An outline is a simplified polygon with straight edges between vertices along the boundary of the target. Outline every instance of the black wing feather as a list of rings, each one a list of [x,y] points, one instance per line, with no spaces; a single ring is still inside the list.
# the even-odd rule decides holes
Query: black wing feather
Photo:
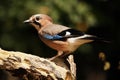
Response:
[[[84,34],[84,33],[80,31],[73,29],[68,29],[66,30],[65,30],[59,33],[58,35],[61,36],[66,36],[66,32],[69,32],[70,34],[71,35],[67,35],[73,37],[76,36],[74,37],[79,36],[85,35]]]
[[[84,33],[74,29],[69,29],[65,30],[57,34],[58,35],[63,37],[59,39],[55,39],[57,40],[66,41],[68,39],[66,38],[77,37],[85,35],[84,34]],[[69,34],[71,35],[66,35],[67,32],[71,33]]]

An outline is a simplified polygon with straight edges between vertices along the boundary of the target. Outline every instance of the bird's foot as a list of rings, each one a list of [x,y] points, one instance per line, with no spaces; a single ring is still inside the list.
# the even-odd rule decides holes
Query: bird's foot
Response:
[[[57,55],[56,55],[51,58],[48,59],[51,61],[52,61],[59,57],[63,54],[63,51],[58,51]]]

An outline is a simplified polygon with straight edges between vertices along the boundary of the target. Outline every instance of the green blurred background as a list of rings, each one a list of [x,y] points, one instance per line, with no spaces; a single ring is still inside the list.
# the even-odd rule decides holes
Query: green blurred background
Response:
[[[31,25],[27,25],[23,24],[23,21],[29,18],[31,15],[40,13],[47,14],[53,18],[54,23],[60,24],[74,28],[89,34],[95,35],[109,41],[111,41],[111,43],[95,42],[83,45],[75,52],[75,61],[77,65],[77,79],[80,80],[119,80],[120,61],[120,55],[119,57],[120,51],[119,52],[120,42],[120,25],[118,21],[119,21],[120,17],[119,18],[120,12],[120,1],[114,0],[19,0],[21,1],[15,0],[4,0],[0,2],[0,47],[6,50],[19,51],[28,53],[44,57],[51,57],[57,53],[53,50],[48,47],[41,42],[38,36],[37,32]],[[101,57],[105,59],[103,59],[99,58],[101,52],[106,57]],[[108,70],[104,69],[105,65],[106,67],[107,62],[109,63]]]

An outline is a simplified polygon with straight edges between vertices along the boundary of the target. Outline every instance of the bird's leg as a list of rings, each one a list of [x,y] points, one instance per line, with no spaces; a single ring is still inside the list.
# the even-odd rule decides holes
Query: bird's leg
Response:
[[[57,55],[56,55],[49,59],[50,61],[51,59],[51,61],[60,56],[63,54],[63,51],[58,51]]]

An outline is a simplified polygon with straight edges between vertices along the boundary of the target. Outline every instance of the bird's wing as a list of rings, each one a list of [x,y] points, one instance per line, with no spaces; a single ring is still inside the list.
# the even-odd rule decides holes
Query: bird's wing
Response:
[[[76,37],[83,36],[85,34],[83,32],[73,29],[68,29],[63,31],[59,33],[58,34],[58,35],[68,38],[72,37]]]
[[[48,26],[44,27],[45,28],[41,31],[43,32],[39,32],[40,35],[45,38],[51,40],[58,40],[65,41],[69,38],[74,38],[79,40],[80,39],[93,40],[98,41],[107,42],[109,41],[106,41],[103,39],[96,37],[98,36],[90,35],[86,34],[78,30],[72,29],[68,27],[60,25],[58,25],[54,24],[55,25],[51,24],[53,25],[50,25],[47,27]]]
[[[68,29],[64,30],[56,34],[52,35],[48,33],[45,33],[43,36],[44,38],[52,40],[66,40],[67,38],[78,37],[85,35],[84,34],[84,33],[74,29]]]

